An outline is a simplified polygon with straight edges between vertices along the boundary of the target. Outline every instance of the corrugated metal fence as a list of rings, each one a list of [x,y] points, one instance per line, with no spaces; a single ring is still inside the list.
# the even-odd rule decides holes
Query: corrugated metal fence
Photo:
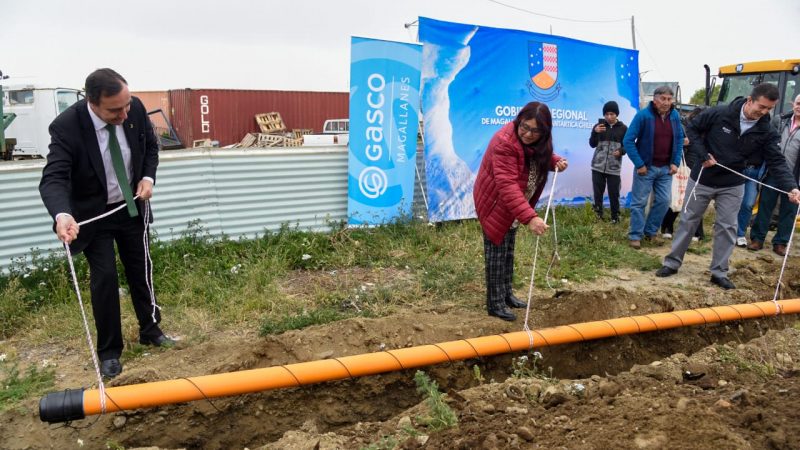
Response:
[[[322,231],[329,229],[329,221],[344,221],[347,217],[347,176],[348,154],[346,147],[322,147],[311,149],[263,150],[259,149],[172,151],[161,151],[157,183],[152,204],[155,220],[152,228],[163,242],[179,238],[191,222],[195,222],[212,236],[251,237],[279,229],[283,223],[305,230]],[[0,164],[0,190],[3,194],[0,223],[0,271],[6,271],[14,258],[24,258],[34,247],[44,251],[61,248],[51,229],[51,220],[39,197],[38,184],[44,164],[42,160],[33,162],[12,162]],[[427,218],[419,182],[415,182],[414,216]],[[417,165],[424,179],[422,152],[418,152]]]

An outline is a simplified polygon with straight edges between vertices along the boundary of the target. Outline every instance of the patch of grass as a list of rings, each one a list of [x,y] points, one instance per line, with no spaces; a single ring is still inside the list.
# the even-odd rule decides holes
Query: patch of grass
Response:
[[[362,450],[391,450],[397,447],[399,443],[393,436],[383,436],[378,442],[370,444],[369,446],[363,448]]]
[[[764,379],[767,379],[775,376],[777,372],[773,364],[761,361],[755,361],[742,356],[737,353],[732,349],[725,346],[719,345],[715,347],[718,355],[717,359],[724,364],[734,365],[740,371],[744,371],[753,373]]]
[[[550,274],[550,284],[559,283],[562,278],[574,282],[591,281],[605,274],[610,270],[624,268],[633,268],[645,271],[655,270],[662,265],[659,258],[629,247],[626,222],[627,211],[624,211],[620,222],[616,224],[598,221],[590,204],[586,203],[581,207],[557,206],[553,212],[556,222],[554,227],[551,216],[548,220],[551,230],[555,227],[555,233],[548,232],[539,239],[538,261],[536,271],[536,285],[542,287],[547,286],[545,278],[556,250],[559,258],[554,262]],[[537,237],[521,229],[517,236],[516,259],[516,273],[526,277],[530,276]],[[539,211],[542,217],[545,212]]]
[[[42,394],[52,389],[54,385],[55,375],[53,370],[48,368],[42,369],[32,366],[27,369],[24,374],[21,374],[16,364],[0,363],[0,374],[2,374],[2,378],[0,378],[0,411],[5,411],[15,406],[25,399]]]
[[[430,411],[430,415],[425,417],[417,417],[418,422],[426,426],[432,431],[438,431],[456,426],[458,421],[455,413],[444,401],[441,393],[438,389],[437,383],[431,379],[426,373],[420,370],[415,373],[414,380],[417,386],[417,391],[425,396],[425,401]]]
[[[260,331],[261,335],[279,334],[290,330],[301,329],[313,325],[319,325],[344,319],[348,316],[332,308],[323,308],[310,311],[304,311],[299,314],[293,315],[285,315],[279,319],[269,318],[262,323]]]
[[[692,242],[690,246],[688,247],[687,252],[692,254],[699,255],[706,255],[711,253],[712,249],[712,239],[707,238],[702,241],[698,242]]]
[[[288,225],[253,239],[213,238],[197,221],[171,242],[152,239],[155,290],[164,318],[164,327],[170,334],[197,335],[198,321],[206,331],[232,326],[261,328],[263,333],[275,333],[355,316],[383,316],[401,308],[442,303],[471,307],[482,305],[485,292],[482,231],[477,220],[464,220],[431,225],[416,221],[406,221],[374,227],[348,228],[341,223],[332,223],[328,233],[307,232]],[[83,337],[82,324],[64,253],[45,255],[33,250],[27,257],[16,260],[7,275],[0,276],[0,338],[7,338],[24,329],[34,339]],[[590,206],[555,208],[559,261],[554,264],[548,281],[558,284],[562,278],[576,283],[597,278],[612,269],[625,268],[652,270],[660,266],[659,258],[628,248],[626,226],[597,221]],[[521,228],[517,238],[515,285],[528,285],[536,237]],[[551,232],[541,238],[535,285],[547,286],[545,277],[556,246]],[[88,270],[84,256],[78,255],[75,260],[79,284],[91,319]],[[127,295],[122,296],[123,327],[136,326]],[[310,285],[292,286],[293,280],[310,280]],[[127,290],[123,276],[120,284]]]
[[[125,450],[125,447],[121,444],[113,440],[107,440],[105,446],[106,444],[106,449],[113,450]]]

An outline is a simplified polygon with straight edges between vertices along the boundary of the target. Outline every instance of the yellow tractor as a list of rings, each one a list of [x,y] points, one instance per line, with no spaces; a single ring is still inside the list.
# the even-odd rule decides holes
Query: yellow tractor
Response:
[[[800,58],[793,59],[758,61],[728,65],[720,67],[718,76],[721,80],[721,87],[716,104],[727,104],[737,97],[749,95],[754,85],[765,82],[776,85],[780,93],[780,101],[773,112],[773,116],[791,112],[793,100],[800,94]],[[706,65],[707,79],[706,85],[707,93],[711,92],[708,74],[709,70]]]

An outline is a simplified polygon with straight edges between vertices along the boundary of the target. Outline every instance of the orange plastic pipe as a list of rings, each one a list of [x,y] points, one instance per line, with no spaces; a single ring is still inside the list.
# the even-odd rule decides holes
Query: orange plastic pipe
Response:
[[[696,325],[774,316],[778,313],[774,302],[767,302],[714,307],[644,315],[560,326],[527,332],[523,331],[337,358],[197,377],[106,388],[106,412],[145,408],[217,397],[229,396],[280,388],[295,387],[329,381],[365,376],[426,366],[446,362],[527,350],[561,344]],[[57,400],[44,397],[40,403],[40,418],[46,422],[63,421],[80,418],[80,411],[65,412],[69,407],[61,396]],[[100,390],[84,390],[82,398],[82,412],[84,416],[101,413]],[[780,314],[800,314],[800,299],[779,300]],[[79,395],[79,391],[66,391],[63,395]],[[61,410],[53,413],[56,402]],[[67,414],[67,419],[58,414]]]

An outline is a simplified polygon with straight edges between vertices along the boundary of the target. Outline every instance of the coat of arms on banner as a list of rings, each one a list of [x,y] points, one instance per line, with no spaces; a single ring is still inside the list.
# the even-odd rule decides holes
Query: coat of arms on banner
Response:
[[[528,41],[528,61],[530,80],[526,83],[531,94],[535,99],[543,101],[549,101],[555,98],[560,90],[560,85],[556,84],[558,76],[558,45],[534,41]]]

